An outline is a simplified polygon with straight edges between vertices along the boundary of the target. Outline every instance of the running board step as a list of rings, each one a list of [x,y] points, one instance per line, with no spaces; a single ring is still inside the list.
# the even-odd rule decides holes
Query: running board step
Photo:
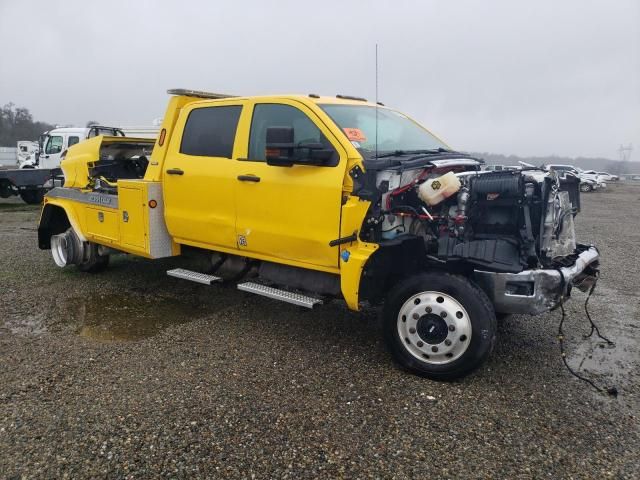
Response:
[[[207,285],[211,285],[213,283],[222,281],[222,278],[215,276],[198,272],[187,270],[188,269],[176,268],[178,269],[168,270],[167,275],[177,278],[188,280],[199,283]]]
[[[311,309],[316,305],[323,303],[321,299],[316,298],[297,293],[279,289],[252,282],[245,282],[236,286],[239,290],[252,293],[274,299]]]

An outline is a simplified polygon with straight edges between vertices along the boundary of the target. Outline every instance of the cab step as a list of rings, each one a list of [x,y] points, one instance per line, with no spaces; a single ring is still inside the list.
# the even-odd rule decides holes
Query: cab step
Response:
[[[177,278],[188,280],[199,283],[207,285],[211,285],[212,283],[221,282],[223,278],[212,275],[202,273],[180,268],[175,268],[177,269],[168,270],[167,275]]]
[[[316,298],[298,293],[279,289],[253,282],[247,282],[236,285],[239,290],[252,293],[285,302],[311,309],[316,305],[324,303],[321,299]]]

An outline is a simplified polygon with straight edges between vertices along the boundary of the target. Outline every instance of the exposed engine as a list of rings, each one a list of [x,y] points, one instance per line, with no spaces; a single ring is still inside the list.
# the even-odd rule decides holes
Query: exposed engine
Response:
[[[423,238],[428,261],[455,266],[500,272],[519,272],[526,268],[549,267],[560,264],[576,252],[573,219],[579,208],[578,183],[562,184],[556,174],[536,169],[492,172],[478,171],[478,166],[466,160],[462,162],[448,161],[434,161],[420,168],[407,169],[397,166],[376,172],[376,187],[380,195],[375,207],[370,212],[368,238],[384,244],[406,235]]]
[[[138,144],[129,142],[120,144],[116,143],[104,145],[100,150],[100,159],[89,166],[89,175],[95,189],[99,191],[103,191],[112,193],[116,191],[116,183],[118,179],[138,179],[143,178],[149,163],[148,159],[151,153],[152,147],[147,143],[140,143]]]

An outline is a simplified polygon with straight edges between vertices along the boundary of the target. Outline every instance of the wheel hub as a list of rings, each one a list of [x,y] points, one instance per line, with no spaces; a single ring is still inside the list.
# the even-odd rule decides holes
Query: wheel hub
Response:
[[[412,355],[422,362],[434,364],[446,364],[454,361],[464,354],[469,347],[472,335],[471,321],[466,310],[460,302],[450,295],[435,291],[425,291],[416,294],[407,299],[400,309],[398,314],[397,323],[398,333],[405,349]]]
[[[416,326],[417,334],[423,341],[431,345],[439,344],[445,341],[449,333],[447,324],[443,318],[436,314],[432,313],[421,316],[419,319]]]

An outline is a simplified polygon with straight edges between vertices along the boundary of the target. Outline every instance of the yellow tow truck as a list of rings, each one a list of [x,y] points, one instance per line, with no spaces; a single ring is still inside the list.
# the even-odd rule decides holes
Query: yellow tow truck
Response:
[[[454,150],[404,114],[383,105],[350,96],[322,97],[314,94],[253,97],[240,97],[190,90],[169,90],[170,101],[157,139],[99,136],[70,147],[61,165],[66,182],[46,194],[38,230],[39,248],[50,249],[58,267],[76,266],[84,272],[99,272],[108,266],[110,255],[125,253],[155,259],[176,256],[200,257],[204,269],[169,269],[170,276],[201,283],[232,282],[241,290],[312,309],[328,298],[342,298],[350,309],[359,310],[364,304],[383,304],[384,337],[397,362],[412,372],[442,380],[460,377],[479,367],[489,355],[496,341],[496,313],[538,314],[553,309],[568,297],[573,286],[585,289],[596,280],[599,255],[595,247],[576,243],[573,222],[579,208],[579,179],[560,179],[555,173],[533,168],[500,172],[482,171],[482,160]]]

